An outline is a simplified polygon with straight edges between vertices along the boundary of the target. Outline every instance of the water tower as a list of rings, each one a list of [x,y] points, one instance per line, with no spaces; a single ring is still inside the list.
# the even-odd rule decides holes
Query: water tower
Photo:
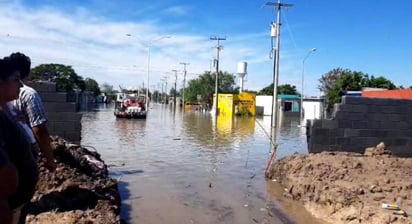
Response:
[[[239,88],[240,86],[239,90],[240,94],[243,90],[243,88],[244,78],[247,73],[247,62],[238,62],[237,69],[237,73],[239,77]]]

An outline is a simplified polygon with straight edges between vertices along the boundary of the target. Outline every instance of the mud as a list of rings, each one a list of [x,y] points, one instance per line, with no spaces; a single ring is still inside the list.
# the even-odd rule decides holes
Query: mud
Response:
[[[53,154],[57,162],[57,168],[55,172],[51,172],[44,168],[44,162],[40,160],[40,176],[36,192],[32,200],[28,205],[26,223],[52,223],[56,224],[81,223],[120,223],[120,197],[118,192],[117,181],[108,177],[107,167],[101,159],[99,154],[95,152],[77,145],[71,144],[60,138],[56,137],[52,137]]]
[[[341,152],[325,152],[317,154],[298,154],[287,157],[275,162],[271,166],[267,177],[280,183],[285,189],[284,196],[302,202],[306,209],[315,217],[329,223],[343,223],[347,224],[368,223],[412,223],[412,158],[399,158],[391,155],[383,143],[375,147],[366,149],[364,154]],[[382,208],[382,203],[398,204],[406,214],[402,215],[394,214],[395,210],[387,210]]]

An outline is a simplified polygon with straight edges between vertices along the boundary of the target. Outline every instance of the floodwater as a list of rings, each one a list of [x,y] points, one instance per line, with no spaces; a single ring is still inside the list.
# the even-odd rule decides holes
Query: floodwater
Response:
[[[175,112],[165,105],[153,104],[146,120],[116,119],[113,114],[113,107],[104,105],[93,111],[84,113],[82,121],[82,145],[94,147],[102,156],[109,168],[112,177],[120,180],[119,187],[122,200],[121,217],[126,223],[163,224],[213,224],[288,223],[320,223],[309,215],[298,203],[287,200],[282,197],[282,189],[277,183],[264,179],[264,172],[270,153],[270,141],[268,135],[270,131],[270,117],[258,118],[238,118],[232,119],[219,116],[217,121],[208,113],[190,111],[183,114],[179,111]],[[306,139],[302,129],[297,127],[299,123],[297,120],[283,120],[278,135],[278,158],[295,153],[306,153]]]

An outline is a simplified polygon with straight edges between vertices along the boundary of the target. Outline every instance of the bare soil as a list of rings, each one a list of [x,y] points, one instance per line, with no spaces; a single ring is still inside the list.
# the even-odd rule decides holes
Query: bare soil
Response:
[[[412,223],[412,158],[402,158],[396,157],[386,150],[382,142],[376,147],[366,149],[364,154],[341,152],[324,152],[316,154],[296,154],[272,163],[267,177],[279,182],[285,189],[284,196],[303,202],[304,207],[314,216],[326,222],[336,224],[343,223],[347,224],[370,223],[398,223],[403,224]],[[394,210],[382,209],[382,203],[398,204],[407,215],[394,214]]]
[[[108,177],[107,167],[101,159],[99,154],[77,145],[71,144],[58,137],[54,137],[52,142],[54,156],[57,161],[58,167],[55,172],[51,172],[44,168],[42,160],[40,163],[40,178],[38,183],[37,190],[32,200],[27,209],[28,215],[26,219],[26,223],[51,223],[55,224],[86,223],[120,223],[119,212],[120,214],[120,198],[117,186],[117,181]]]

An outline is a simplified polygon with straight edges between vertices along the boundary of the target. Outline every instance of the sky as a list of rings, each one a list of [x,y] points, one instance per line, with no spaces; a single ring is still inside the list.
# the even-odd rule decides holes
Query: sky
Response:
[[[78,75],[95,79],[99,84],[108,83],[116,89],[146,86],[149,69],[149,88],[160,90],[167,80],[169,90],[173,85],[177,74],[177,89],[183,88],[183,63],[188,63],[186,81],[193,79],[207,71],[216,71],[211,62],[216,56],[217,41],[209,38],[214,37],[227,38],[219,43],[224,47],[220,52],[219,69],[236,75],[238,62],[247,62],[247,72],[244,83],[244,89],[257,91],[273,83],[273,59],[269,58],[272,47],[272,41],[270,37],[270,23],[276,20],[276,10],[261,0],[216,0],[202,1],[180,0],[0,0],[0,56],[4,57],[13,52],[19,51],[31,57],[33,67],[40,64],[57,63],[72,66]],[[292,84],[302,93],[302,80],[304,80],[303,94],[307,96],[319,96],[318,80],[322,75],[335,68],[345,68],[376,76],[383,76],[396,84],[406,87],[412,86],[412,79],[409,73],[412,69],[412,25],[411,21],[412,1],[408,0],[385,1],[381,0],[333,0],[286,0],[281,2],[294,5],[281,10],[279,84]],[[150,50],[150,65],[148,70],[149,48]]]

